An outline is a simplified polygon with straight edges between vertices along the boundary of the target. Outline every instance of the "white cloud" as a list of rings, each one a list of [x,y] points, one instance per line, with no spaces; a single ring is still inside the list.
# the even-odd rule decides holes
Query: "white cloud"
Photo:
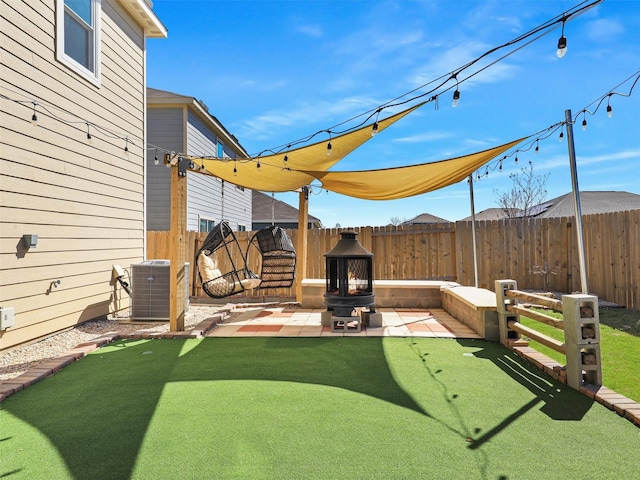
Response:
[[[435,141],[442,140],[453,137],[453,134],[449,132],[437,132],[427,132],[415,135],[397,138],[393,140],[393,142],[402,143],[417,143],[430,142]]]
[[[284,131],[292,127],[297,128],[314,125],[322,125],[323,129],[327,128],[326,122],[334,122],[338,119],[350,118],[355,114],[358,115],[377,104],[373,99],[362,97],[349,97],[329,102],[308,102],[290,110],[281,110],[268,112],[243,122],[241,129],[238,133],[241,138],[250,138],[260,140],[266,140],[277,137]],[[342,125],[339,129],[348,128]],[[288,141],[296,141],[289,137]],[[312,130],[307,134],[314,134]]]
[[[306,24],[302,25],[298,25],[295,30],[303,35],[315,38],[319,38],[323,37],[323,31],[321,27],[317,25]]]
[[[593,40],[598,41],[604,40],[610,42],[613,36],[624,33],[624,27],[619,23],[611,19],[605,19],[603,18],[590,22],[587,26],[588,37]]]

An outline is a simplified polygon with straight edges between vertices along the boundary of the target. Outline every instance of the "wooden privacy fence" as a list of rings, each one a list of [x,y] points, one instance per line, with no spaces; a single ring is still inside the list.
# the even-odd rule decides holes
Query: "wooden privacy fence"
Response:
[[[524,288],[572,293],[581,290],[575,221],[571,218],[545,218],[510,219],[476,222],[476,234],[479,286],[493,291],[495,278],[508,278],[516,280]],[[373,263],[374,279],[402,280],[425,279],[452,280],[464,285],[474,285],[474,263],[471,221],[410,226],[362,227],[348,229],[357,231],[359,241],[374,254]],[[589,293],[630,308],[640,308],[640,210],[583,216],[583,225]],[[308,237],[306,278],[325,278],[325,253],[331,250],[340,238],[340,232],[347,229],[309,229]],[[147,259],[169,259],[167,231],[147,233]],[[186,232],[186,257],[193,265],[195,253],[207,233]],[[296,283],[289,289],[260,290],[249,294],[256,296],[295,296]],[[191,269],[191,293],[196,296],[203,295],[194,268]],[[246,251],[247,244],[253,232],[236,232],[242,249]],[[259,263],[255,255],[249,255],[249,267],[257,272]],[[297,247],[297,230],[286,230]]]
[[[578,249],[577,245],[576,224],[573,217],[556,218],[531,218],[476,222],[476,236],[480,287],[493,289],[495,278],[510,278],[518,281],[524,288],[564,292],[581,292]],[[630,308],[640,308],[640,210],[626,211],[583,216],[583,232],[589,293]],[[466,285],[474,285],[472,230],[470,222],[456,222],[456,234],[457,282]]]

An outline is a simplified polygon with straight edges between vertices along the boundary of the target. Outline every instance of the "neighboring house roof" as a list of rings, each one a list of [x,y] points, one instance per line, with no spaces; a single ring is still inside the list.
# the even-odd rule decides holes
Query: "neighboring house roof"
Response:
[[[442,223],[449,223],[449,220],[427,213],[423,213],[411,219],[403,222],[402,221],[401,225],[416,225],[421,224]]]
[[[199,116],[203,118],[211,129],[225,139],[229,145],[233,144],[241,153],[245,158],[250,156],[235,136],[231,134],[217,118],[209,113],[207,105],[203,102],[193,97],[167,91],[147,87],[146,91],[147,95],[147,102],[148,106],[179,105],[187,105],[197,112]]]
[[[252,223],[271,223],[273,217],[274,223],[298,223],[299,210],[286,203],[257,190],[252,190]],[[321,221],[312,215],[308,215],[308,222],[314,224],[321,225]]]
[[[502,208],[490,208],[479,212],[475,213],[475,217],[476,221],[495,220],[500,220],[508,217],[506,215]],[[461,221],[469,221],[473,220],[471,215],[460,220]]]
[[[640,209],[640,195],[622,191],[582,191],[579,195],[580,199],[581,213],[584,215]],[[573,197],[571,192],[542,203],[532,208],[532,216],[539,218],[546,218],[567,217],[574,216],[575,212]]]

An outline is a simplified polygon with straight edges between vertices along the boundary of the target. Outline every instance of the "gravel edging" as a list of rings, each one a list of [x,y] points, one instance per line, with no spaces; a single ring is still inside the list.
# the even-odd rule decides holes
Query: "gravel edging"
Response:
[[[132,322],[128,316],[115,316],[90,321],[32,343],[14,348],[0,354],[0,402],[9,395],[55,372],[72,362],[81,358],[96,349],[112,341],[123,338],[198,338],[203,336],[206,332],[225,320],[234,309],[235,305],[215,306],[206,306],[192,305],[185,315],[185,330],[181,332],[170,332],[168,322]]]

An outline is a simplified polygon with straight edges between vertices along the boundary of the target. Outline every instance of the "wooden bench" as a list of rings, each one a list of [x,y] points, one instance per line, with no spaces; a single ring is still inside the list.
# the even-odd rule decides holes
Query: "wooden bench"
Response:
[[[488,341],[499,341],[500,337],[496,299],[495,293],[490,290],[472,287],[462,286],[445,286],[441,288],[442,305],[445,310],[454,317],[472,329]]]

